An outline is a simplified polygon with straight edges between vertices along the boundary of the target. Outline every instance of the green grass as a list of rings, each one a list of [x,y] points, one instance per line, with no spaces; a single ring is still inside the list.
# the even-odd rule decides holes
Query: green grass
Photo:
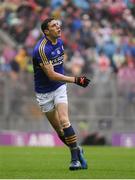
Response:
[[[88,170],[69,171],[68,168],[70,160],[70,154],[67,148],[61,147],[50,148],[32,147],[0,147],[0,178],[3,179],[44,179],[119,179],[128,179],[135,178],[135,148],[127,148],[105,147],[84,147],[85,153],[85,157],[87,158],[89,167]]]

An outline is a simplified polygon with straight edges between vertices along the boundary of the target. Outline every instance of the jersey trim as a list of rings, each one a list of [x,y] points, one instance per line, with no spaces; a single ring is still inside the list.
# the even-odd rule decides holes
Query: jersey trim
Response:
[[[47,40],[44,38],[41,42],[39,48],[39,53],[42,61],[44,65],[49,64],[49,60],[48,60],[44,51],[46,43],[47,43]]]

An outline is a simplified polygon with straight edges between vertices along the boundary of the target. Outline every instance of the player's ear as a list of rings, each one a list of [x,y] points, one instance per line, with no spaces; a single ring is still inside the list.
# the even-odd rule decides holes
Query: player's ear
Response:
[[[44,32],[47,36],[49,34],[49,30],[44,30]]]

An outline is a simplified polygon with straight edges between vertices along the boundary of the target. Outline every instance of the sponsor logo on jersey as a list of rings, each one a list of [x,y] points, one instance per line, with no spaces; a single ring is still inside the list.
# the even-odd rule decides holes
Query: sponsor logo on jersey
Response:
[[[55,66],[63,63],[64,57],[64,55],[60,56],[59,57],[52,60],[51,61],[53,66]]]

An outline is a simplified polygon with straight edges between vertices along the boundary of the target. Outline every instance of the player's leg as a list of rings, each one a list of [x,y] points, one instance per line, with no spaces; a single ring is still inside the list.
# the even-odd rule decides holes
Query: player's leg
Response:
[[[65,103],[60,103],[56,105],[57,112],[58,112],[59,119],[62,125],[64,133],[66,143],[67,143],[70,149],[71,155],[71,163],[69,168],[71,169],[69,170],[74,170],[81,169],[81,165],[79,160],[78,153],[77,138],[74,130],[72,126],[69,121],[68,114],[68,105]]]
[[[46,112],[46,116],[52,126],[56,131],[59,136],[61,137],[64,131],[63,131],[61,126],[61,122],[59,118],[58,113],[54,108],[53,110],[52,110],[48,112]],[[79,161],[78,162],[78,158],[77,149],[73,149],[74,145],[73,147],[70,147],[72,144],[69,144],[68,143],[64,137],[64,135],[62,140],[65,142],[65,145],[66,143],[68,147],[69,145],[71,152],[71,158],[72,156],[71,160],[72,158],[71,162],[70,169],[71,170],[81,169],[81,165]],[[76,155],[77,157],[74,156]],[[64,134],[65,136],[65,133]]]
[[[40,107],[42,112],[45,113],[45,114],[47,117],[49,121],[57,133],[59,137],[62,141],[62,142],[66,144],[64,136],[64,133],[59,120],[57,111],[55,110],[54,99],[54,93],[55,95],[54,90],[53,92],[42,94],[44,93],[36,93],[37,101]]]
[[[48,120],[54,129],[57,133],[59,137],[65,145],[69,146],[66,141],[65,139],[64,132],[62,128],[62,126],[59,119],[58,114],[58,112],[54,109],[49,112],[46,112],[46,116]],[[78,147],[78,153],[79,161],[81,162],[82,168],[83,169],[87,169],[87,163],[85,159],[84,160],[83,150],[79,145]]]
[[[66,143],[67,143],[70,148],[71,154],[71,160],[78,160],[77,147],[77,138],[75,132],[70,123],[68,115],[68,107],[67,92],[66,85],[63,85],[59,87],[55,92],[54,97],[55,95],[54,101],[55,107],[58,113],[58,117],[63,129]]]
[[[77,138],[74,130],[71,124],[70,123],[68,113],[68,104],[67,95],[66,86],[61,86],[63,87],[58,88],[56,92],[55,93],[55,103],[56,109],[58,113],[59,119],[62,125],[64,133],[66,143],[67,143],[70,148],[71,152],[71,158],[72,160],[76,159],[80,161],[83,169],[86,169],[87,167],[87,163],[83,156],[83,153],[82,148],[78,147],[77,144]]]
[[[56,110],[57,109],[52,109],[54,110],[45,113],[48,120],[54,129],[57,133],[59,137],[64,144],[68,146],[65,140],[63,128],[62,130],[62,126],[59,120],[58,113]]]

